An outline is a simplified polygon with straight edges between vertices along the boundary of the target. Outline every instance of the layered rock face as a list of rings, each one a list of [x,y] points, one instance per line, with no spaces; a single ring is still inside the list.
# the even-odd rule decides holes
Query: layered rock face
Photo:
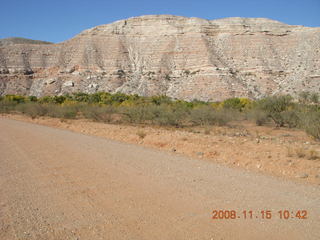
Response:
[[[98,91],[119,92],[148,96],[155,95],[166,95],[177,99],[192,100],[217,101],[232,97],[242,97],[257,98],[272,94],[287,93],[294,95],[302,91],[320,92],[320,28],[313,28],[287,25],[273,20],[256,18],[230,18],[211,21],[197,18],[189,18],[167,15],[152,15],[127,19],[89,29],[69,40],[58,44],[45,44],[36,42],[4,44],[0,42],[0,95],[17,94],[41,96],[48,95],[57,95],[73,92],[93,93]]]

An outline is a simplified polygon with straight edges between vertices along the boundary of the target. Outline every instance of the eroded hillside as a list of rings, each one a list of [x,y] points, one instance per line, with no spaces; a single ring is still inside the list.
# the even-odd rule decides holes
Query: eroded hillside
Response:
[[[283,93],[295,94],[302,91],[319,91],[320,71],[320,28],[312,28],[300,26],[292,26],[268,19],[234,18],[215,20],[208,20],[167,15],[150,15],[123,20],[86,30],[69,40],[58,44],[17,43],[0,45],[0,94],[18,94],[39,96],[64,94],[70,92],[83,92],[92,93],[98,91],[119,92],[149,96],[162,94],[178,99],[191,100],[195,99],[215,101],[233,97],[245,97],[256,98],[270,94]]]

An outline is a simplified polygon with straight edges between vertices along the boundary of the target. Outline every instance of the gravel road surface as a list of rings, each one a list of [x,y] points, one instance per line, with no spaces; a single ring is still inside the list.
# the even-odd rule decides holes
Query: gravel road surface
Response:
[[[303,185],[237,169],[232,169],[209,162],[184,157],[138,146],[118,142],[24,122],[0,118],[0,240],[46,239],[64,239],[164,240],[186,240],[197,239],[202,240],[269,239],[300,239],[320,240],[320,186]],[[235,210],[237,215],[235,219],[212,219],[214,210]],[[289,219],[280,219],[279,210],[289,210]],[[230,212],[220,212],[222,218],[228,217]],[[306,219],[297,218],[299,209],[301,217],[307,212]],[[243,211],[247,211],[245,220]],[[270,211],[271,216],[265,211]]]

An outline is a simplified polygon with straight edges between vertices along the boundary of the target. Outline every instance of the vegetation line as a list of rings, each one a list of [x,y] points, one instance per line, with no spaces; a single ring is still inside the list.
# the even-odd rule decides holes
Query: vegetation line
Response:
[[[123,123],[132,123],[182,127],[204,125],[202,126],[217,125],[226,125],[232,121],[237,121],[246,120],[253,121],[258,125],[273,124],[278,127],[298,128],[304,130],[315,139],[320,140],[320,114],[319,95],[305,92],[301,93],[298,102],[288,95],[272,96],[255,101],[244,98],[231,98],[221,102],[208,102],[196,101],[188,102],[180,100],[173,100],[168,97],[164,96],[143,97],[136,95],[127,95],[120,93],[111,94],[103,92],[93,94],[77,93],[60,96],[47,96],[39,98],[32,96],[7,95],[0,98],[0,113],[10,113],[19,112],[30,116],[33,118],[44,116],[66,119],[84,118],[91,119],[95,121],[120,124]]]

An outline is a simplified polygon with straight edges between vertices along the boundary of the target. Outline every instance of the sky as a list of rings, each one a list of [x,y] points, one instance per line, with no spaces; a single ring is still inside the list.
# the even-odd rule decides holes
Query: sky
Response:
[[[82,31],[95,26],[114,22],[114,21],[136,16],[155,14],[169,14],[190,17],[196,17],[208,19],[216,19],[230,17],[258,17],[269,18],[293,25],[302,25],[312,27],[320,27],[320,0],[195,0],[160,0],[156,1],[138,0],[89,0],[87,1],[79,0],[0,0],[1,13],[0,16],[0,38],[15,37],[21,37],[54,42],[61,42],[71,38]]]

